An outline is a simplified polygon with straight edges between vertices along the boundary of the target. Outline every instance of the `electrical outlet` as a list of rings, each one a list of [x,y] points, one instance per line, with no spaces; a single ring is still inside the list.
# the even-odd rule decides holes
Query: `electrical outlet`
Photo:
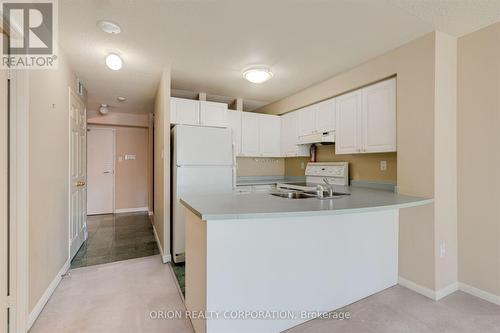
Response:
[[[305,169],[305,163],[303,162],[301,162],[301,169]]]
[[[387,169],[387,161],[383,160],[384,161],[380,161],[380,170],[382,171],[386,171]]]
[[[441,243],[440,246],[440,258],[444,258],[446,254],[446,250],[445,243]]]

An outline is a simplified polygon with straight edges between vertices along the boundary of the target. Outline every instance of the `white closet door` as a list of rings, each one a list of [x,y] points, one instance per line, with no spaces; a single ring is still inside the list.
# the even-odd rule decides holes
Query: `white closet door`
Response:
[[[88,196],[87,209],[89,215],[114,213],[114,189],[115,133],[113,129],[103,128],[91,128],[87,135],[88,169],[87,173],[88,191]]]

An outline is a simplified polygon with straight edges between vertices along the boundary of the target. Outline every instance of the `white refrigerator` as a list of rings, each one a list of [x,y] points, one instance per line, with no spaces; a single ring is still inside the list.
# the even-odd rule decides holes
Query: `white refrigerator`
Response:
[[[232,140],[232,133],[230,129],[181,125],[176,125],[172,130],[172,218],[172,251],[174,263],[183,262],[185,257],[185,207],[180,203],[179,199],[187,195],[232,192],[235,185],[236,176],[234,150]]]

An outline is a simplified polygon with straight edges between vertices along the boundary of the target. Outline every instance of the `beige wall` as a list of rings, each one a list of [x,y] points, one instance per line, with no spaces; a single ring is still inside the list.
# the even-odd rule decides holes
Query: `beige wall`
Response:
[[[259,158],[241,157],[237,157],[237,176],[285,176],[285,158]]]
[[[115,148],[116,152],[115,169],[115,209],[124,209],[148,207],[148,148],[148,128],[115,126],[106,126],[92,125],[88,127],[103,127],[115,129]],[[131,154],[136,155],[136,160],[124,160],[124,154]]]
[[[457,122],[458,140],[458,193],[459,281],[493,294],[500,295],[500,129],[500,24],[496,24],[460,38],[458,42],[458,118]]]
[[[76,88],[76,77],[69,67],[65,56],[60,49],[59,62],[59,68],[55,70],[35,70],[29,71],[29,247],[29,307],[31,311],[68,259],[69,191],[69,87]]]
[[[441,33],[436,31],[435,99],[434,114],[435,112],[434,159],[435,176],[434,193],[435,200],[434,207],[434,216],[435,220],[434,229],[435,237],[434,241],[435,253],[435,286],[436,290],[442,289],[458,281],[458,241],[457,232],[458,228],[457,215],[457,135],[456,131],[457,119],[457,38]],[[441,254],[442,249],[445,253]]]
[[[342,161],[349,162],[349,179],[378,181],[397,182],[397,153],[356,154],[346,154],[336,155],[334,145],[327,145],[317,147],[317,162],[335,162]],[[298,158],[287,158],[285,162],[285,174],[288,176],[304,176],[305,169],[301,168],[306,166],[309,160],[309,157],[300,157]],[[387,161],[387,170],[383,171],[380,170],[380,161]]]
[[[87,124],[101,124],[121,126],[131,126],[148,127],[149,123],[149,114],[134,114],[128,113],[116,112],[112,109],[107,115],[103,115],[96,111],[87,111]]]
[[[441,223],[445,224],[444,229],[453,222],[453,205],[450,193],[442,188],[447,182],[434,182],[435,178],[442,177],[449,178],[446,174],[456,161],[444,162],[446,158],[435,160],[435,151],[441,152],[445,144],[453,144],[452,134],[448,133],[444,141],[436,140],[435,134],[450,130],[446,121],[454,122],[453,106],[446,104],[446,94],[452,94],[453,86],[453,73],[449,73],[449,65],[437,58],[449,51],[441,48],[451,48],[450,41],[431,33],[334,77],[260,109],[263,113],[280,114],[326,99],[397,74],[397,182],[400,193],[404,194],[427,197],[434,197],[436,192],[440,193],[440,202],[435,203],[440,209],[438,215],[434,209],[434,204],[415,209],[402,210],[400,216],[400,276],[428,289],[435,290],[439,289],[437,273],[444,276],[441,265],[446,265],[451,277],[457,266],[450,268],[436,257],[436,231],[441,229]],[[436,89],[436,76],[440,81],[444,76],[448,82]],[[456,248],[456,244],[446,244],[451,249]],[[440,111],[442,107],[448,111]],[[446,66],[442,69],[436,66]],[[445,220],[441,218],[448,214]]]
[[[155,99],[154,124],[154,205],[153,223],[165,256],[170,256],[170,69],[165,69],[162,74]]]

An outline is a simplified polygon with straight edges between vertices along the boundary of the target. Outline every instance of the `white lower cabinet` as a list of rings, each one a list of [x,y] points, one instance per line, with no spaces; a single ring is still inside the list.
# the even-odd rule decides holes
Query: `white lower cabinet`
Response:
[[[396,79],[389,79],[356,91],[340,96],[336,98],[336,115],[335,148],[336,154],[374,153],[379,152],[394,152],[397,150],[396,139]]]

